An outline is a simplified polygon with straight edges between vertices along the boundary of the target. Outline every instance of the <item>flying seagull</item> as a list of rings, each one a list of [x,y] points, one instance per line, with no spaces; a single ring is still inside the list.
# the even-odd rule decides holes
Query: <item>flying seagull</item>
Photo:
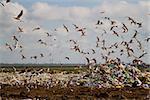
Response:
[[[21,12],[17,15],[19,16],[14,17],[14,19],[19,20],[20,20],[20,19],[23,14],[23,10],[21,10]]]

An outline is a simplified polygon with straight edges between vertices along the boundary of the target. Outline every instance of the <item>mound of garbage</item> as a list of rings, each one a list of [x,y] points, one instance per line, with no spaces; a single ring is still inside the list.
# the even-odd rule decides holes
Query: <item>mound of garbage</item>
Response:
[[[84,71],[78,74],[70,73],[69,74],[64,72],[52,74],[47,71],[45,71],[42,69],[39,71],[27,71],[3,72],[0,73],[0,84],[3,85],[5,84],[13,86],[21,86],[25,85],[29,88],[35,88],[39,86],[44,86],[47,88],[53,87],[58,85],[62,87],[73,86],[83,86],[88,87],[107,88],[122,88],[126,86],[129,87],[143,87],[147,89],[149,89],[150,87],[150,74],[149,69],[150,67],[144,63],[137,64],[139,63],[127,64],[119,63],[112,60],[105,64],[101,64],[97,65],[89,64],[86,71]],[[147,71],[145,70],[140,70],[143,69],[148,69]]]

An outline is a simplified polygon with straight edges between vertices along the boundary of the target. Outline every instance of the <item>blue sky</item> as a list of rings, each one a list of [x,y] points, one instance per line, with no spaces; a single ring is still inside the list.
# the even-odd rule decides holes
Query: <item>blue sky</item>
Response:
[[[145,38],[149,36],[150,29],[148,28],[149,22],[149,17],[148,15],[149,11],[148,7],[150,7],[150,2],[146,0],[13,0],[13,1],[0,9],[0,28],[1,26],[0,33],[0,62],[7,63],[86,63],[85,57],[88,57],[90,59],[96,58],[98,63],[103,62],[100,56],[101,53],[106,53],[101,50],[95,47],[96,36],[100,36],[101,38],[101,33],[103,33],[103,29],[106,29],[108,31],[108,35],[104,35],[102,38],[106,39],[108,44],[121,41],[121,38],[117,38],[109,32],[110,23],[106,20],[104,26],[98,26],[98,29],[95,29],[95,23],[99,20],[105,21],[101,18],[107,16],[116,21],[120,28],[122,22],[130,25],[127,20],[127,16],[133,17],[137,22],[143,22],[143,27],[138,29],[138,32],[141,34],[137,37],[141,40],[144,41]],[[70,39],[74,39],[80,44],[80,48],[83,50],[91,53],[92,48],[96,50],[95,54],[85,55],[72,51],[70,48],[74,45],[67,41]],[[19,44],[23,46],[23,52],[19,53],[20,49],[16,49],[12,52],[7,48],[5,47],[5,43],[9,43],[12,47],[14,45],[14,41],[12,39],[13,34],[19,38]],[[72,24],[76,24],[82,27],[87,27],[86,32],[87,36],[81,37],[79,32],[76,32]],[[137,27],[133,26],[129,26],[130,30],[127,35],[123,35],[124,40],[128,40],[134,32]],[[14,20],[13,17],[17,15],[23,8],[24,12],[22,19],[25,22],[19,22]],[[143,42],[144,48],[148,54],[143,58],[146,62],[149,58],[149,46]],[[50,45],[45,47],[43,45],[39,45],[37,42],[38,39],[41,39]],[[132,48],[134,48],[136,52],[135,54],[138,56],[142,53],[137,47],[137,44],[134,44]],[[126,62],[130,62],[132,59],[127,58],[126,55],[120,58]],[[23,33],[18,33],[17,26],[23,27],[24,31]],[[63,23],[69,28],[70,32],[68,34],[63,27]],[[52,36],[51,38],[47,38],[45,32],[49,32]],[[37,31],[33,32],[32,29],[36,27],[40,27],[41,29]],[[30,59],[30,56],[38,56],[37,60]],[[40,53],[44,53],[45,57],[40,59],[39,55]],[[28,58],[24,60],[21,60],[21,56],[23,54]],[[114,58],[119,55],[116,53],[110,57]],[[67,56],[71,57],[69,61],[64,58]],[[55,33],[54,29],[58,29]],[[104,12],[104,15],[99,12]],[[56,41],[53,40],[56,39]]]

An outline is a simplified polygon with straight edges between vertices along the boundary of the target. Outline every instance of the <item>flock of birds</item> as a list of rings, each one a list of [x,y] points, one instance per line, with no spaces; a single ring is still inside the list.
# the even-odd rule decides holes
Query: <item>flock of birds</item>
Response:
[[[74,46],[69,49],[84,55],[84,57],[87,61],[87,64],[95,63],[96,65],[97,61],[96,58],[91,58],[87,57],[87,55],[91,55],[96,53],[96,49],[94,48],[98,48],[102,50],[100,57],[106,61],[106,62],[111,58],[111,54],[112,54],[116,53],[116,49],[119,50],[120,56],[127,54],[127,57],[132,57],[135,59],[140,59],[146,55],[148,54],[144,49],[142,44],[140,40],[138,39],[138,35],[142,35],[137,30],[143,27],[143,23],[141,22],[136,21],[134,18],[128,16],[127,18],[126,16],[128,23],[129,21],[129,25],[123,22],[122,21],[119,26],[118,24],[119,23],[115,20],[109,17],[100,17],[103,18],[96,21],[98,22],[95,22],[95,30],[99,29],[99,27],[103,26],[105,23],[105,21],[108,21],[110,25],[110,27],[106,30],[107,29],[102,29],[102,31],[105,31],[100,35],[102,36],[97,36],[96,39],[95,47],[86,52],[82,49],[80,47],[79,40],[69,39],[68,39],[71,44]],[[20,48],[20,52],[21,58],[22,60],[27,59],[27,56],[23,54],[24,46],[19,44],[20,40],[19,37],[17,35],[13,35],[12,38],[15,44],[13,45],[12,45],[8,43],[5,44],[6,48],[7,48],[11,51],[13,51],[16,49]],[[76,32],[81,34],[80,36],[84,38],[85,37],[88,35],[87,30],[88,29],[84,27],[80,27],[80,26],[76,24],[72,24],[72,26]],[[120,39],[121,37],[122,41],[121,42],[117,42],[113,43],[110,45],[106,45],[107,39],[103,38],[103,35],[107,35],[109,36],[111,34]],[[20,22],[24,22],[20,19],[22,19],[24,10],[21,10],[19,14],[12,18]],[[138,56],[135,55],[135,52],[132,46],[134,43],[134,46],[138,48],[138,50],[143,51],[141,52],[143,53]],[[30,59],[35,59],[35,60],[39,57],[43,58],[45,56],[44,53],[40,53],[40,54],[33,56],[30,57]],[[40,39],[36,42],[40,45],[48,46],[48,42],[47,44],[43,39]],[[127,34],[133,35],[128,41],[124,40],[123,37],[123,35],[129,33]],[[71,30],[67,25],[64,24],[62,25],[64,29],[68,34]],[[134,34],[130,33],[129,34],[130,26],[135,26],[137,29],[134,30]],[[19,27],[17,29],[19,33],[23,33],[25,28],[17,26]],[[150,37],[148,37],[144,39],[145,43],[149,43],[150,39]],[[41,27],[36,27],[31,30],[33,31],[37,31],[41,29]],[[44,33],[48,36],[46,37],[52,37],[52,34],[48,33],[50,32],[46,32]],[[67,56],[63,59],[70,60],[70,58],[71,57]],[[122,60],[118,57],[116,57],[116,60],[120,61]],[[9,3],[10,1],[11,0],[6,0],[6,3]],[[101,14],[105,14],[105,12],[100,12]],[[5,6],[1,1],[0,3],[4,6]],[[57,32],[57,28],[53,30]],[[57,40],[55,39],[54,39],[55,41]],[[104,52],[106,53],[103,53]]]

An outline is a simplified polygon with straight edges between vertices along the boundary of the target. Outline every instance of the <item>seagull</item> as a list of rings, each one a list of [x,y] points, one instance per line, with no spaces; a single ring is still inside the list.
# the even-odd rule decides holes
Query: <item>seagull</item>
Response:
[[[73,25],[75,28],[76,29],[80,28],[76,25],[74,23]]]
[[[142,27],[142,23],[136,23],[138,26],[138,28],[141,28]]]
[[[23,32],[23,28],[19,27],[18,28],[19,31],[17,32]]]
[[[103,23],[103,21],[102,23],[99,19],[96,24],[97,25],[102,25]]]
[[[135,33],[132,38],[136,38],[138,32],[137,31],[136,29],[135,32]]]
[[[65,59],[70,60],[70,58],[69,57],[65,57]]]
[[[15,36],[13,36],[12,39],[16,41],[18,41],[17,37]]]
[[[19,16],[14,17],[14,19],[19,20],[20,20],[20,19],[23,14],[23,10],[21,10],[21,12],[17,15]]]
[[[41,53],[40,56],[43,57],[45,56]]]
[[[13,51],[12,47],[7,43],[5,44],[7,48],[8,48],[12,51]]]
[[[52,34],[51,36],[47,31],[46,33],[48,38],[50,36],[51,38]]]
[[[112,29],[116,27],[116,28],[119,26],[112,26],[110,29],[110,31],[114,30]]]
[[[123,27],[122,28],[124,29],[123,33],[128,32],[128,30],[127,26],[123,23],[122,22]]]
[[[22,55],[22,60],[26,59],[26,58],[22,53],[21,57]]]
[[[147,54],[149,53],[146,52],[144,53],[140,56],[137,58],[141,58]]]
[[[114,25],[116,22],[117,21],[111,21],[111,25]]]
[[[146,40],[145,38],[146,42],[149,42],[150,38],[146,38]]]
[[[91,54],[95,54],[95,50],[93,49],[91,49],[93,53]]]
[[[69,32],[68,28],[66,28],[68,27],[63,24],[63,27],[67,30],[65,31]]]
[[[77,44],[77,42],[71,39],[68,41],[75,43],[73,44]]]
[[[97,37],[97,42],[100,42],[100,40],[98,36]]]
[[[32,56],[29,58],[33,59],[31,58],[37,59],[37,56]]]
[[[6,3],[8,3],[12,0],[6,0]]]
[[[113,31],[113,35],[114,34],[119,37],[118,33],[115,31]]]
[[[37,27],[32,30],[32,31],[39,30],[40,30],[40,27]]]
[[[89,58],[85,57],[87,61],[88,65],[90,62]]]
[[[1,1],[0,4],[3,6],[5,6]]]
[[[96,65],[97,62],[95,58],[92,59]]]

